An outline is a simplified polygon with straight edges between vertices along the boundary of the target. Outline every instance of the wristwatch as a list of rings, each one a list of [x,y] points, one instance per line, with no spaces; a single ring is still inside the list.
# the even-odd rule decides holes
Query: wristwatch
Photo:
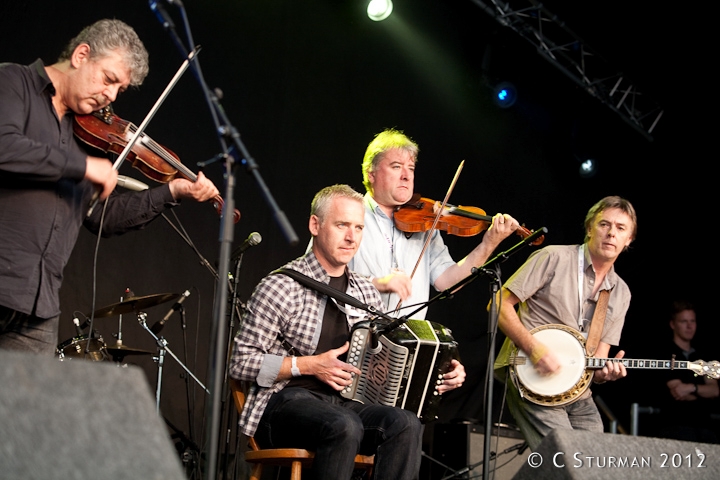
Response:
[[[698,392],[698,385],[696,384],[694,384],[694,393],[697,394]]]
[[[301,373],[297,365],[297,357],[293,356],[291,358],[291,374],[293,377],[297,377],[301,376]]]

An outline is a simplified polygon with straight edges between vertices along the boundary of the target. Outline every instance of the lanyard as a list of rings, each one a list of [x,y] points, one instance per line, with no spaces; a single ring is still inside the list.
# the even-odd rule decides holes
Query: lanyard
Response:
[[[381,221],[380,215],[376,209],[380,209],[379,205],[370,203],[370,206],[373,213],[373,217],[378,227],[378,229],[385,239],[390,253],[391,260],[390,265],[391,265],[391,269],[399,267],[395,254],[394,245],[395,228],[391,217],[389,220],[391,232],[392,237],[388,236],[385,230],[384,221]]]
[[[349,305],[340,303],[333,297],[327,297],[334,302],[340,311],[346,315],[348,321],[351,321],[351,319],[358,319],[358,321],[368,317],[367,312]]]
[[[584,285],[584,246],[585,245],[581,244],[578,249],[578,292],[579,304],[578,323],[579,329],[581,332],[584,330],[583,311],[584,297],[583,293]]]

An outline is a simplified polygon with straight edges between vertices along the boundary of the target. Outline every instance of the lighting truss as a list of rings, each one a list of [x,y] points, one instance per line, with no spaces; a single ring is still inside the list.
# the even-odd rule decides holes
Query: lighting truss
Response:
[[[663,114],[663,109],[648,95],[644,94],[633,81],[594,51],[556,16],[541,4],[534,0],[471,0],[503,26],[508,27],[535,46],[540,54],[587,92],[613,111],[650,141],[653,140],[652,133]]]

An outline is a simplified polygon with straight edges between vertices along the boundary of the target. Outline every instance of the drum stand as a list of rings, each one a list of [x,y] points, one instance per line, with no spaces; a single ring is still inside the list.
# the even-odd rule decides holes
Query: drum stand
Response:
[[[138,312],[138,321],[142,327],[144,329],[154,338],[158,346],[159,350],[158,356],[155,358],[158,365],[158,372],[156,386],[156,409],[159,414],[160,407],[160,401],[162,386],[162,378],[164,362],[166,353],[170,355],[185,371],[207,394],[211,393],[203,384],[183,363],[172,351],[168,346],[168,343],[163,336],[158,337],[147,325],[147,314],[144,312]]]

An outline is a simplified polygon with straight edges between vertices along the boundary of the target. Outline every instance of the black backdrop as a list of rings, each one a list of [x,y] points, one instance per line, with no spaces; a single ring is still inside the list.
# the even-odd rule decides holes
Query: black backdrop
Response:
[[[549,2],[545,4],[666,108],[650,142],[544,61],[529,44],[502,28],[470,1],[396,0],[394,17],[379,24],[366,19],[364,1],[261,2],[185,0],[206,81],[224,92],[223,105],[259,166],[263,178],[300,237],[298,246],[288,246],[251,176],[240,170],[235,198],[243,217],[235,228],[235,246],[255,230],[263,235],[262,243],[246,253],[240,280],[240,297],[245,301],[264,274],[302,253],[309,237],[306,227],[310,200],[316,191],[329,184],[346,182],[362,192],[360,165],[365,147],[374,134],[387,127],[401,128],[421,145],[415,191],[441,199],[461,159],[467,162],[450,202],[481,207],[489,213],[508,212],[530,227],[548,227],[547,244],[579,243],[583,239],[582,221],[587,210],[600,197],[614,193],[631,199],[639,213],[639,237],[615,265],[634,293],[621,346],[632,357],[668,333],[661,307],[673,296],[689,296],[699,305],[701,339],[714,349],[717,329],[710,312],[714,283],[705,271],[715,267],[711,203],[711,128],[717,100],[708,97],[710,35],[701,14],[658,9],[655,2]],[[161,218],[143,231],[101,241],[97,264],[96,307],[116,303],[128,287],[138,296],[190,289],[185,336],[176,316],[162,330],[172,348],[205,383],[215,281],[192,251]],[[0,61],[28,63],[39,57],[52,64],[65,42],[84,26],[100,18],[116,17],[134,26],[150,52],[151,70],[145,84],[122,95],[115,105],[117,115],[139,124],[183,60],[144,1],[4,1],[0,11]],[[482,418],[482,382],[485,366],[487,282],[477,281],[452,300],[431,306],[429,318],[451,327],[459,340],[470,381],[446,400],[442,418]],[[172,149],[190,168],[220,151],[200,88],[188,71],[146,130],[154,139]],[[83,230],[64,274],[60,342],[73,337],[72,313],[92,310],[94,237]],[[161,406],[163,415],[187,434],[192,414],[197,439],[203,411],[203,392],[192,388],[190,412],[181,369],[167,358]],[[219,219],[208,205],[185,204],[175,211],[202,254],[214,264],[219,253]],[[630,404],[645,387],[641,373],[602,389],[602,394],[625,423]],[[493,104],[489,85],[501,80],[513,81],[520,92],[516,105],[504,111]],[[130,315],[123,316],[124,344],[154,351],[154,343]],[[590,155],[600,162],[599,174],[587,180],[578,177],[579,156]],[[480,240],[445,237],[457,260]],[[109,344],[118,328],[117,318],[98,319],[96,326]],[[148,356],[129,358],[144,368],[153,387],[157,370]],[[504,264],[503,273],[508,277],[530,252],[526,250]],[[212,165],[205,173],[221,187],[224,182],[220,165]],[[150,324],[163,316],[169,305],[148,309]],[[151,183],[126,164],[120,172]],[[182,23],[175,7],[167,6],[182,34]]]

